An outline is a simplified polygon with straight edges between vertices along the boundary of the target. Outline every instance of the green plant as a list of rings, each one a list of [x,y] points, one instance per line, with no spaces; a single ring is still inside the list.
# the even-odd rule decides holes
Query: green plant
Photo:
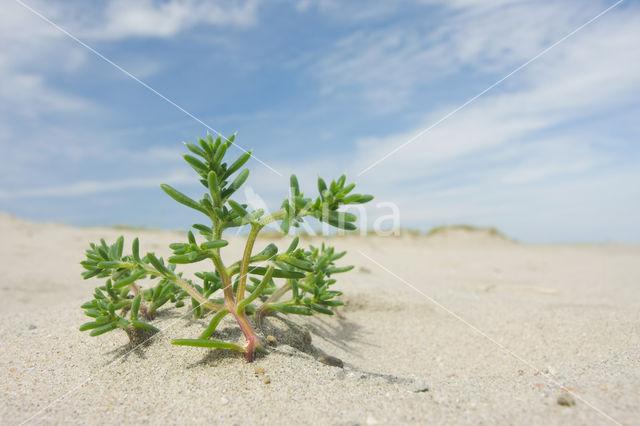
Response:
[[[267,214],[262,210],[247,211],[248,206],[230,198],[245,182],[249,174],[249,169],[241,169],[252,154],[247,151],[229,165],[222,161],[235,136],[223,142],[219,136],[215,141],[209,134],[205,140],[199,138],[199,144],[186,143],[186,147],[195,155],[183,156],[200,177],[200,181],[207,190],[200,201],[196,201],[169,185],[161,185],[162,189],[176,201],[203,214],[211,223],[192,225],[205,241],[198,243],[192,230],[188,232],[187,241],[170,244],[174,254],[165,261],[153,253],[140,254],[138,238],[133,241],[131,254],[123,254],[124,240],[122,236],[110,246],[103,240],[98,244],[91,244],[81,265],[87,270],[82,274],[85,279],[93,277],[106,279],[105,284],[95,289],[94,298],[81,306],[93,320],[80,326],[80,331],[89,330],[92,337],[117,329],[124,329],[134,341],[145,341],[148,335],[158,331],[151,323],[157,310],[169,302],[180,308],[190,299],[193,315],[197,318],[212,314],[208,327],[196,339],[175,339],[172,344],[229,349],[244,353],[248,361],[253,360],[255,352],[262,349],[261,341],[248,318],[253,317],[254,326],[268,313],[279,312],[288,314],[311,315],[315,312],[332,315],[334,307],[344,304],[338,298],[342,293],[330,288],[336,281],[332,275],[350,270],[352,266],[338,267],[333,263],[346,253],[338,253],[330,246],[298,248],[298,237],[282,252],[272,243],[253,255],[257,235],[269,224],[279,221],[281,231],[286,234],[292,226],[297,227],[308,215],[344,230],[355,230],[356,215],[338,210],[343,205],[369,202],[373,197],[369,195],[351,194],[356,184],[345,185],[345,175],[327,185],[323,179],[318,179],[319,197],[307,198],[301,193],[295,174],[290,177],[290,195],[274,213]],[[226,229],[249,227],[242,259],[228,266],[224,264],[219,251],[229,243],[221,238]],[[226,315],[233,315],[248,342],[245,347],[211,338],[219,324]],[[188,279],[176,270],[176,265],[208,261],[212,261],[212,269],[194,274],[197,279]],[[144,287],[140,282],[148,278],[154,285]]]

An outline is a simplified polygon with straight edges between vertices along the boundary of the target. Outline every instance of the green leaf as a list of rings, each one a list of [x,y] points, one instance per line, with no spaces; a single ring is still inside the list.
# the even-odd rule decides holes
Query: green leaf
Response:
[[[132,321],[134,321],[138,319],[138,315],[141,302],[141,295],[139,294],[134,297],[131,308],[131,312],[130,317]]]
[[[201,224],[195,224],[194,223],[193,228],[198,230],[201,235],[206,236],[211,236],[213,235],[213,231],[212,228],[209,227]]]
[[[196,263],[209,258],[209,254],[205,253],[192,252],[188,254],[176,255],[168,257],[168,262],[174,264],[185,264]]]
[[[178,250],[186,250],[188,246],[187,244],[183,243],[171,243],[168,247],[175,251]]]
[[[300,194],[299,185],[297,178],[293,173],[290,177],[290,185],[291,191],[293,196],[297,196]]]
[[[117,328],[118,328],[118,326],[116,322],[112,322],[105,325],[95,328],[90,334],[90,336],[97,336],[113,330]]]
[[[206,215],[210,214],[201,205],[194,200],[167,184],[162,184],[161,187],[166,193],[176,201],[186,206],[199,211]]]
[[[296,249],[299,242],[299,237],[296,236],[292,241],[286,251],[286,253],[291,253]]]
[[[143,329],[156,332],[159,332],[160,330],[152,325],[148,323],[136,320],[131,320],[131,325],[137,328]]]
[[[353,269],[355,267],[352,265],[348,265],[350,266],[338,267],[332,267],[327,269],[326,272],[327,274],[331,274],[347,272]]]
[[[85,280],[93,277],[99,274],[100,274],[101,270],[99,269],[93,269],[95,270],[83,272],[81,275],[82,275],[83,279],[85,279]]]
[[[275,244],[271,243],[268,246],[259,253],[251,257],[249,261],[254,262],[269,260],[277,254],[278,250],[277,246]]]
[[[246,209],[241,205],[233,200],[228,200],[228,203],[231,207],[240,217],[244,217],[248,215],[248,213]]]
[[[99,310],[95,309],[88,309],[86,310],[85,311],[85,315],[95,318],[99,317],[101,314],[101,312]]]
[[[343,306],[344,304],[344,302],[340,300],[326,300],[322,301],[319,301],[318,303],[323,305],[335,307],[338,306]]]
[[[224,309],[215,314],[212,318],[207,328],[203,331],[199,337],[199,339],[208,339],[213,333],[221,321],[226,315],[230,313],[230,310]]]
[[[211,146],[212,139],[208,133],[206,140],[207,138],[207,141],[204,140],[200,138],[198,139],[199,143],[202,148],[207,154],[204,158],[210,159],[214,156],[214,152]]]
[[[196,145],[192,143],[185,143],[185,145],[191,152],[204,158],[207,158],[207,155],[205,151]]]
[[[328,213],[328,217],[329,219],[333,219],[338,221],[349,222],[354,222],[357,220],[357,216],[353,214],[348,212],[330,211]]]
[[[137,262],[141,262],[140,256],[139,253],[139,242],[138,238],[135,238],[132,244],[132,253],[135,261]]]
[[[196,172],[202,176],[207,176],[208,171],[208,167],[203,163],[199,160],[191,155],[185,154],[183,157],[191,166]]]
[[[228,188],[234,192],[242,186],[247,179],[249,175],[249,169],[243,169],[234,180]]]
[[[311,262],[301,259],[296,258],[292,256],[286,255],[282,255],[277,257],[277,259],[295,267],[308,271],[313,271],[313,265]]]
[[[82,305],[81,306],[82,309],[91,309],[96,307],[94,301],[88,301],[90,302],[86,302]]]
[[[97,328],[101,326],[102,324],[103,323],[95,322],[88,322],[83,324],[79,327],[79,331],[84,331]]]
[[[224,156],[229,145],[225,143],[219,143],[221,140],[220,136],[219,136],[216,141],[217,148],[214,156],[213,159],[212,163],[216,165],[219,165],[221,161]]]
[[[115,254],[114,258],[119,259],[122,257],[124,241],[124,237],[120,236],[117,240],[114,246],[115,246]]]
[[[118,261],[102,261],[104,262],[99,262],[97,266],[100,268],[105,269],[114,269],[122,267],[125,267],[130,266],[122,262]]]
[[[186,346],[200,347],[207,348],[212,348],[229,349],[244,353],[246,351],[239,346],[231,343],[214,340],[204,339],[174,339],[171,343],[175,345]]]
[[[283,234],[288,234],[290,229],[290,221],[289,214],[282,219],[280,227]]]
[[[114,282],[113,285],[114,288],[119,289],[134,282],[145,275],[146,275],[146,271],[137,271],[139,272],[135,272],[131,273],[128,277],[126,277]]]
[[[345,212],[329,211],[327,216],[322,216],[322,220],[336,227],[347,230],[353,230],[357,229],[357,225],[351,223],[357,219],[355,215]]]
[[[300,272],[287,270],[275,269],[273,273],[273,278],[304,278],[304,274]],[[268,269],[264,267],[254,266],[256,267],[249,267],[248,272],[249,274],[260,275],[265,275]]]
[[[212,240],[201,244],[200,247],[201,249],[206,250],[214,249],[224,247],[228,245],[228,241],[224,240]]]
[[[171,271],[156,257],[154,253],[149,253],[148,252],[147,257],[154,268],[163,275],[173,275],[172,271]]]
[[[216,203],[216,205],[220,203],[219,185],[216,174],[214,171],[210,171],[208,175],[207,176],[207,181],[209,190],[212,198]]]
[[[354,183],[351,184],[343,188],[340,192],[343,195],[345,195],[352,191],[355,188],[356,184]]]
[[[320,305],[313,303],[309,304],[310,308],[318,312],[323,313],[329,315],[334,315],[334,312],[331,310]]]
[[[249,159],[251,156],[251,152],[253,151],[248,151],[242,154],[235,162],[231,164],[225,173],[225,177],[227,177],[231,175],[236,171],[240,169]]]
[[[318,177],[318,186],[319,194],[322,196],[325,191],[327,190],[327,186],[324,180],[320,177]]]
[[[309,308],[305,306],[301,306],[287,305],[283,303],[275,303],[267,305],[269,309],[271,309],[286,313],[302,315],[306,315],[308,316],[313,315],[313,311]]]

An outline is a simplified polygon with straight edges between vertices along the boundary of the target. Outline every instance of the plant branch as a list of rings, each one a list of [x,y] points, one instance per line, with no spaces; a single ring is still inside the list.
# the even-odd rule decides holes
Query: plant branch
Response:
[[[236,299],[239,303],[244,297],[245,290],[246,284],[249,264],[254,244],[258,234],[264,225],[260,225],[252,224],[250,232],[248,236],[241,264],[239,280],[238,286],[236,294]]]
[[[212,311],[219,311],[224,308],[224,306],[213,302],[200,293],[197,289],[193,288],[187,281],[176,275],[172,275],[164,274],[152,268],[145,266],[145,269],[151,274],[159,277],[164,278],[174,283],[180,287],[203,306]]]
[[[218,254],[214,254],[211,258],[214,265],[220,276],[222,282],[225,301],[225,304],[230,310],[234,308],[235,302],[231,281],[227,270],[223,263],[222,259]]]

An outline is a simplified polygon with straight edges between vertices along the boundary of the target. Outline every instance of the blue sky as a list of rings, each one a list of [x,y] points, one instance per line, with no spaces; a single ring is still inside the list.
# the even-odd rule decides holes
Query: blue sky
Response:
[[[512,237],[531,242],[584,241],[640,242],[640,3],[626,0],[452,115],[448,114],[605,10],[614,1],[556,2],[501,0],[436,0],[384,2],[354,1],[131,1],[109,0],[92,2],[20,0],[223,134],[239,133],[236,141],[280,174],[251,159],[250,189],[240,199],[258,195],[274,209],[286,194],[289,173],[296,172],[306,193],[314,194],[316,176],[335,177],[344,172],[365,192],[377,195],[367,211],[368,221],[391,213],[387,203],[398,205],[402,227],[428,229],[434,225],[461,223],[497,227]],[[182,162],[183,142],[205,136],[207,128],[100,58],[14,0],[3,0],[0,29],[0,210],[38,221],[55,221],[78,225],[124,224],[184,229],[196,216],[167,198],[158,184],[169,183],[196,197],[202,191],[189,168]],[[418,132],[431,129],[406,145]]]

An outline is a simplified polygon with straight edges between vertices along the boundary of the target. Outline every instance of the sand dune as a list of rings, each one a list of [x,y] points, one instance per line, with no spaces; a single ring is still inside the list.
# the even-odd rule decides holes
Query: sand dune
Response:
[[[86,319],[78,306],[89,298],[96,281],[81,280],[79,263],[89,240],[140,237],[144,249],[167,255],[169,243],[184,238],[180,233],[153,231],[123,231],[106,228],[76,228],[55,224],[35,224],[0,213],[0,296],[1,379],[0,422],[5,423],[128,423],[389,424],[490,423],[576,424],[637,423],[640,415],[640,247],[629,245],[524,245],[492,234],[458,230],[430,236],[376,237],[342,237],[334,243],[349,252],[345,262],[358,266],[338,282],[348,303],[335,317],[270,318],[265,326],[279,343],[269,354],[248,365],[235,353],[171,346],[171,338],[196,336],[207,320],[192,320],[173,309],[159,312],[158,326],[164,330],[150,345],[130,351],[125,333],[113,333],[94,338],[76,330]],[[344,361],[344,368],[324,365],[317,358],[328,354]],[[221,328],[229,339],[239,338],[231,322]],[[240,240],[231,239],[230,253],[241,253]],[[275,243],[284,247],[288,239],[278,239]]]

